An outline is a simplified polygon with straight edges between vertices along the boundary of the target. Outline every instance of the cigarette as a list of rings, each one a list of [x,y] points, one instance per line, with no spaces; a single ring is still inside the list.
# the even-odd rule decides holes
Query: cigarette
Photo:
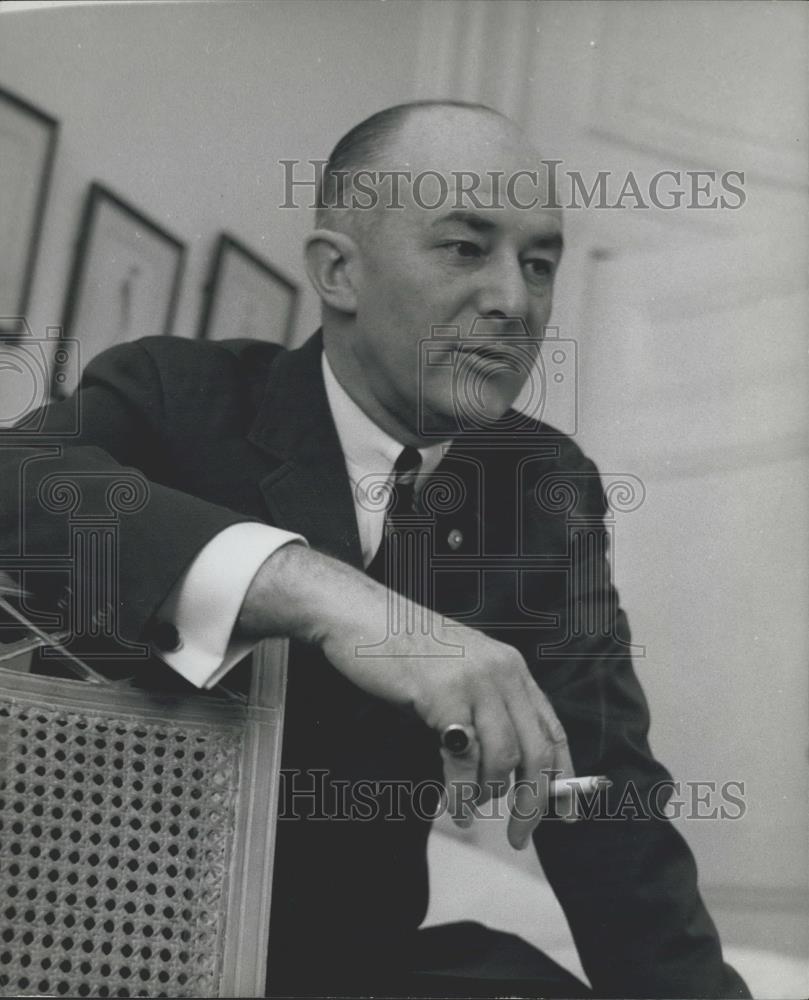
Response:
[[[611,780],[603,775],[597,776],[585,776],[553,780],[550,785],[550,796],[572,795],[575,790],[586,794],[595,792],[603,788],[609,788],[612,784]]]

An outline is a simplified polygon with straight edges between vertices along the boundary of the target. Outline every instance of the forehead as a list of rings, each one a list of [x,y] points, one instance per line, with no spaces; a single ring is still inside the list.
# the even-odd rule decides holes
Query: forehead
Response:
[[[466,109],[432,109],[412,114],[380,155],[375,169],[402,173],[397,201],[403,208],[384,213],[396,224],[422,229],[451,225],[475,225],[475,219],[480,220],[480,229],[509,231],[519,234],[561,232],[561,213],[548,207],[547,170],[536,147],[515,124],[494,114]]]
[[[413,111],[401,124],[394,135],[385,145],[384,158],[404,162],[415,171],[433,169],[442,172],[465,170],[485,171],[500,168],[524,168],[533,166],[540,158],[538,150],[530,139],[515,123],[494,113],[482,110],[461,108],[432,108]]]

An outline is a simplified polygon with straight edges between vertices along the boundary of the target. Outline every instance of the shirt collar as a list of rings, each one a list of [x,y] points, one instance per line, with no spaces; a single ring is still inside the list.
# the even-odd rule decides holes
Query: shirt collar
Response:
[[[356,483],[364,476],[372,474],[389,476],[402,449],[403,445],[376,425],[353,400],[338,381],[330,365],[324,349],[322,356],[322,368],[327,398],[351,479]],[[435,470],[444,454],[449,440],[418,449],[422,459],[420,474],[428,475]]]

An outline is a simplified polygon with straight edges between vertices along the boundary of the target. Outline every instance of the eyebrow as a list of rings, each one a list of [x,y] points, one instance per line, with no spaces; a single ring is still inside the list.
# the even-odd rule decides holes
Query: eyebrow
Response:
[[[497,223],[486,217],[473,212],[458,210],[454,210],[435,220],[432,224],[432,228],[451,223],[459,223],[479,232],[490,232],[497,227]],[[558,230],[545,234],[538,234],[529,240],[532,247],[562,251],[564,243],[562,233]]]
[[[472,212],[460,210],[454,210],[435,220],[432,224],[433,228],[442,224],[451,223],[461,223],[475,230],[484,231],[489,231],[496,228],[496,223],[485,217]]]

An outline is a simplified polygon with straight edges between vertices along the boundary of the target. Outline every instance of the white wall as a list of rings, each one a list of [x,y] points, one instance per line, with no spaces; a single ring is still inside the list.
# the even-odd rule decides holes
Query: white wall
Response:
[[[296,278],[305,290],[297,337],[302,338],[318,325],[318,308],[301,266],[301,239],[313,223],[305,210],[277,211],[284,198],[280,158],[324,159],[341,133],[368,113],[411,96],[419,10],[417,4],[370,2],[324,3],[261,0],[220,5],[204,3],[79,5],[38,10],[4,11],[0,18],[0,84],[42,107],[61,121],[61,133],[28,318],[35,331],[59,323],[82,203],[88,183],[97,178],[187,242],[188,254],[174,330],[180,336],[195,336],[210,257],[218,231],[226,228]]]

